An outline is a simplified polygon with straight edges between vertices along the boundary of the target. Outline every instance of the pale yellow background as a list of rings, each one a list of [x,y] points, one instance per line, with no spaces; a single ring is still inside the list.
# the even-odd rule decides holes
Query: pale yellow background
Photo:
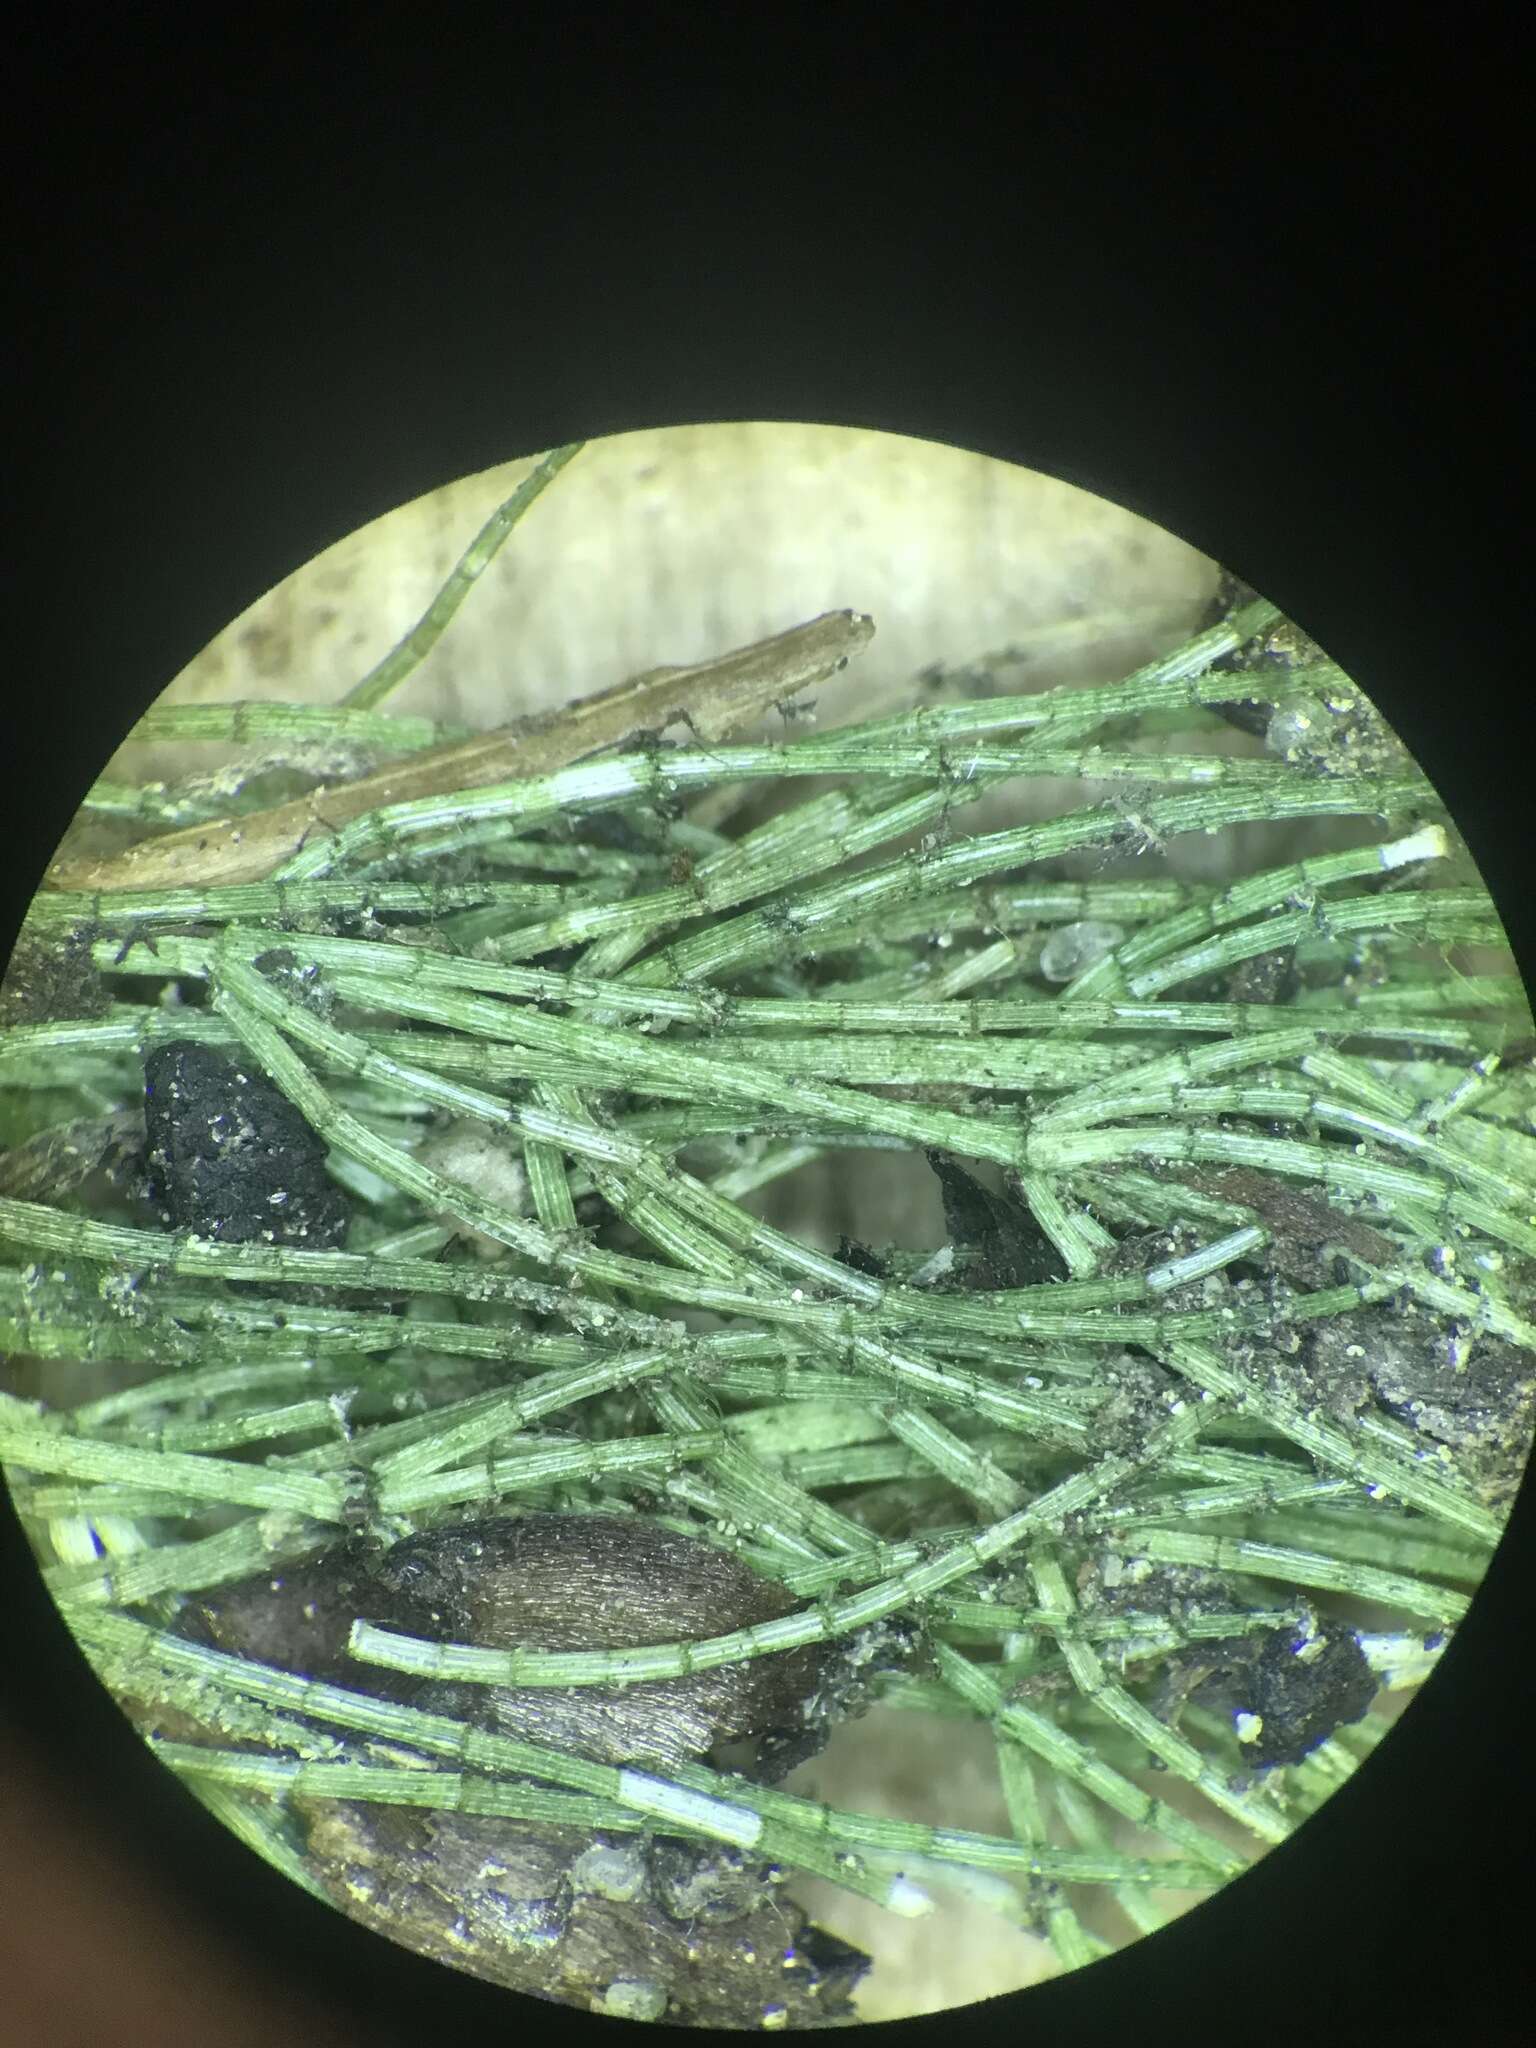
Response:
[[[825,610],[850,606],[874,615],[878,637],[847,678],[858,703],[893,696],[924,666],[1017,645],[1041,682],[1114,675],[1182,637],[1198,620],[1215,586],[1216,567],[1175,537],[1069,485],[968,452],[863,430],[734,423],[633,433],[588,445],[527,515],[438,646],[391,706],[484,726],[605,687],[660,662],[690,662],[781,630]],[[173,699],[297,695],[337,699],[413,624],[486,516],[530,469],[541,450],[452,482],[342,539],[253,603],[173,682]]]

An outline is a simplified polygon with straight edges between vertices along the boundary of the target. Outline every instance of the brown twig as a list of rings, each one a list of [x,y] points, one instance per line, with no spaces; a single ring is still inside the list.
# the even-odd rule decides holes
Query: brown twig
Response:
[[[867,615],[843,609],[700,664],[657,668],[552,712],[531,714],[485,735],[422,752],[350,783],[317,789],[300,798],[238,819],[216,819],[144,841],[111,858],[55,861],[47,872],[46,886],[56,890],[107,891],[263,881],[292,857],[316,828],[333,831],[368,811],[421,798],[551,773],[586,755],[611,747],[640,731],[657,731],[682,718],[702,741],[717,740],[772,704],[819,683],[845,666],[872,639],[874,623]]]

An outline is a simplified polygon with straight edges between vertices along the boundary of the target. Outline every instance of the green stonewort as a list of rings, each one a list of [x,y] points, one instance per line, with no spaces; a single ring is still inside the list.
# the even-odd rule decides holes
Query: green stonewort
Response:
[[[93,791],[74,852],[33,907],[0,998],[1,1457],[49,1586],[85,1651],[167,1764],[279,1868],[367,1923],[459,1969],[614,2016],[774,2028],[848,2018],[863,1961],[794,1902],[806,1874],[902,1917],[926,1912],[935,1875],[1073,1968],[1162,1923],[1168,1892],[1212,1890],[1303,1824],[1383,1732],[1376,1694],[1432,1678],[1498,1543],[1536,1424],[1536,1079],[1529,1008],[1490,902],[1436,793],[1356,687],[1270,604],[1241,589],[1206,630],[1117,683],[969,699],[928,688],[903,712],[739,742],[730,709],[857,652],[872,622],[844,611],[762,643],[541,727],[531,774],[443,790],[429,776],[467,736],[378,708],[438,635],[531,496],[502,508],[418,626],[334,717],[335,744],[428,765],[409,791],[307,835],[267,815],[268,861],[246,878],[242,790],[209,822],[208,788]],[[869,1699],[946,1718],[992,1745],[1007,1819],[994,1832],[864,1812],[804,1795],[784,1769]],[[145,732],[264,745],[284,774],[313,756],[312,708],[162,707]],[[905,1178],[929,1224],[899,1236],[850,1209],[808,1218],[793,1191],[856,1160],[875,1194]],[[1281,858],[1213,884],[1179,871],[1178,846],[1251,826],[1295,828]],[[221,866],[168,876],[90,834],[165,828],[185,856],[187,824],[217,823]],[[978,802],[1068,777],[1100,792],[997,822]]]

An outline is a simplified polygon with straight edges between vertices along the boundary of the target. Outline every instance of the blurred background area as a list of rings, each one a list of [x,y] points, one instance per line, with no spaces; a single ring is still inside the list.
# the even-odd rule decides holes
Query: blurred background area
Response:
[[[590,443],[526,515],[444,637],[388,707],[485,727],[607,687],[658,663],[690,663],[779,631],[829,609],[852,607],[874,615],[878,637],[826,704],[836,719],[892,701],[919,671],[1012,647],[1032,683],[1112,678],[1182,637],[1200,618],[1215,588],[1217,567],[1173,536],[1073,486],[966,451],[872,431],[742,422],[637,432]],[[452,482],[344,537],[254,602],[169,684],[171,701],[277,696],[336,700],[411,627],[490,512],[517,486],[542,451]]]

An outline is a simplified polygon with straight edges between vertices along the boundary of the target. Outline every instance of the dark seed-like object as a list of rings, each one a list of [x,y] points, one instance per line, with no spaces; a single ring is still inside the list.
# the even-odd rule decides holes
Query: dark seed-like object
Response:
[[[195,1042],[178,1042],[155,1049],[146,1060],[145,1109],[151,1189],[170,1225],[225,1242],[263,1242],[332,1249],[342,1241],[348,1221],[347,1198],[325,1170],[325,1146],[300,1113],[265,1076]]]
[[[380,1563],[379,1582],[402,1611],[420,1616],[423,1634],[490,1647],[592,1650],[698,1639],[780,1617],[796,1605],[789,1595],[729,1554],[641,1519],[622,1516],[540,1514],[443,1528],[397,1544]],[[529,1689],[432,1687],[436,1710],[475,1713],[478,1691],[491,1724],[505,1734],[569,1749],[605,1761],[671,1762],[706,1753],[718,1744],[802,1727],[804,1702],[817,1686],[820,1660],[815,1651],[797,1649],[681,1677],[610,1688]]]
[[[220,1588],[196,1604],[202,1627],[221,1648],[492,1727],[501,1733],[610,1762],[671,1763],[760,1736],[782,1751],[805,1732],[807,1704],[822,1689],[823,1654],[816,1648],[782,1652],[678,1678],[591,1688],[495,1688],[418,1680],[350,1659],[346,1641],[357,1618],[431,1639],[505,1649],[597,1650],[704,1638],[784,1615],[796,1605],[783,1590],[729,1554],[635,1516],[534,1514],[445,1526],[378,1553],[359,1543],[341,1545],[318,1563]]]

